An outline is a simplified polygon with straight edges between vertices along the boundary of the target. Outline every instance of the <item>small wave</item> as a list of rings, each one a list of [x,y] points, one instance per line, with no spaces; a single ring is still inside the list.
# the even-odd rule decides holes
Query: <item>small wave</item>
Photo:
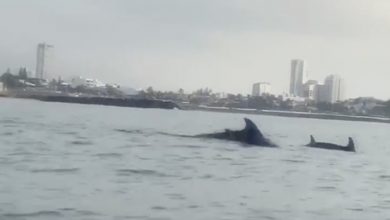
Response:
[[[42,155],[38,153],[34,153],[27,151],[19,151],[17,152],[9,153],[6,155],[11,156],[17,156],[32,155]]]
[[[3,214],[4,217],[11,218],[31,217],[58,217],[63,216],[61,212],[55,211],[37,211],[39,212],[25,213],[9,213]]]
[[[80,170],[79,168],[61,168],[59,169],[34,169],[30,171],[33,173],[46,173],[50,172],[50,173],[54,172],[55,173],[67,173],[76,172]]]
[[[135,129],[135,130],[120,129],[114,129],[115,131],[123,133],[134,134],[141,134],[144,133],[140,130]]]
[[[72,208],[61,208],[58,210],[67,211],[73,211],[77,209]]]
[[[347,208],[347,210],[354,211],[359,211],[360,212],[365,210],[362,208]]]
[[[153,158],[143,157],[137,155],[136,158],[140,159],[141,160],[153,160]]]
[[[77,141],[72,141],[71,144],[74,145],[91,145],[94,143],[90,141],[75,140]]]
[[[225,157],[217,156],[219,157],[214,157],[213,160],[223,160],[232,161],[233,159],[234,158]]]
[[[113,157],[118,158],[116,157],[121,157],[124,155],[117,153],[97,153],[99,154],[94,154],[94,156],[106,158],[104,157]]]
[[[20,122],[18,118],[3,118],[5,119],[0,119],[0,123],[3,124],[16,124]]]
[[[151,219],[147,216],[117,216],[114,218],[119,220],[124,219],[134,219],[139,220],[146,219],[144,220],[149,220]]]
[[[210,174],[206,174],[204,175],[199,177],[202,179],[210,179],[214,177],[214,175]]]
[[[249,176],[245,175],[237,175],[235,176],[231,176],[230,179],[239,179],[244,178]]]
[[[168,207],[160,206],[155,206],[151,207],[151,209],[156,210],[166,210],[167,208]]]
[[[5,132],[0,135],[4,136],[11,136],[15,134],[14,132]]]
[[[296,163],[306,163],[306,161],[302,160],[287,159],[286,159],[281,160],[285,162]]]
[[[172,145],[172,147],[185,148],[198,149],[203,148],[207,148],[204,146],[194,145],[188,144],[185,144],[181,145]]]
[[[316,187],[316,189],[323,191],[333,191],[337,188],[334,186],[318,186],[320,187]]]
[[[101,214],[99,214],[99,213],[87,210],[80,210],[73,208],[60,208],[59,210],[63,212],[65,214],[74,214],[84,216],[101,216]]]
[[[187,208],[192,209],[196,209],[200,207],[201,206],[195,205],[191,205],[187,206]]]
[[[233,163],[230,163],[230,165],[239,166],[248,165],[245,163],[235,162],[231,162]]]
[[[58,131],[57,134],[68,135],[77,135],[80,133],[73,131]]]
[[[170,199],[175,200],[185,200],[186,198],[183,194],[175,193],[166,193],[165,195],[169,197]]]
[[[169,175],[152,170],[142,169],[121,169],[117,170],[118,175],[123,176],[140,175],[156,176],[161,177],[165,177],[169,176]]]
[[[92,211],[84,210],[77,210],[76,213],[83,216],[98,216],[101,214]]]
[[[211,207],[218,208],[222,208],[226,207],[223,203],[214,201],[215,202],[211,202],[210,205]]]
[[[379,178],[384,179],[390,179],[390,175],[380,175]]]

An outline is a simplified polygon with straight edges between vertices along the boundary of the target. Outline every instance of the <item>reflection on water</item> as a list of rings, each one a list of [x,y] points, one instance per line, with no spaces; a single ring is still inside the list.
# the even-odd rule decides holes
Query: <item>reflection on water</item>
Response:
[[[385,124],[307,119],[283,118],[253,115],[249,116],[269,138],[278,144],[279,148],[242,147],[239,143],[223,141],[169,136],[162,133],[191,135],[223,130],[224,128],[239,129],[244,126],[243,115],[200,112],[123,108],[57,103],[44,103],[26,100],[0,99],[1,106],[0,133],[0,219],[203,219],[386,219],[390,214],[390,173],[389,125]],[[328,142],[343,143],[349,135],[356,141],[357,153],[334,151],[304,147],[310,134]]]

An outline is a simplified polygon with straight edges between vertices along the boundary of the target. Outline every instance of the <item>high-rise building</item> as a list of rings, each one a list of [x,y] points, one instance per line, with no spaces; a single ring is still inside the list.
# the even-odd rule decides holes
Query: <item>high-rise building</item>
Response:
[[[325,85],[328,85],[329,89],[329,102],[333,103],[338,101],[342,101],[344,98],[344,92],[345,88],[344,84],[344,80],[337,75],[330,75],[325,78]]]
[[[315,80],[308,80],[303,86],[303,97],[304,97],[310,100],[315,100],[315,99],[317,95],[316,90],[316,86],[317,88],[318,82]]]
[[[252,89],[252,96],[260,96],[264,94],[270,94],[271,90],[271,86],[270,83],[266,82],[257,82],[259,83],[254,83]]]
[[[45,69],[45,63],[46,53],[47,49],[53,47],[52,45],[49,45],[45,43],[39,43],[37,47],[36,68],[36,78],[43,79],[46,74]]]
[[[344,95],[345,89],[344,80],[337,75],[330,75],[326,77],[323,85],[317,85],[316,88],[316,101],[319,102],[326,102],[333,103],[344,100]]]
[[[305,78],[306,73],[305,64],[305,60],[295,59],[291,61],[291,66],[290,85],[290,95],[299,97],[303,97],[303,85]]]

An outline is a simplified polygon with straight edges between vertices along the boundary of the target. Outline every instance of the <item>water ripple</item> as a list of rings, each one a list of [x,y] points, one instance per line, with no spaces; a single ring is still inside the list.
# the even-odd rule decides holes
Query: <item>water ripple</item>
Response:
[[[26,213],[9,213],[3,214],[4,217],[8,218],[12,218],[29,217],[59,217],[63,216],[61,212],[55,211],[36,211],[38,212]]]
[[[79,168],[65,168],[53,169],[47,168],[49,169],[34,169],[30,171],[33,173],[69,173],[76,172],[80,170]]]
[[[169,175],[152,170],[144,169],[118,169],[117,172],[118,175],[121,176],[141,175],[150,176],[164,177],[168,177],[171,175]]]
[[[390,180],[390,175],[380,175],[379,178],[382,179]]]
[[[306,161],[302,160],[288,159],[284,159],[280,161],[282,161],[292,163],[306,163]]]
[[[321,191],[335,191],[337,188],[334,186],[319,186],[315,188],[318,190]]]
[[[93,142],[91,141],[85,140],[87,141],[81,140],[76,140],[71,142],[69,142],[73,145],[93,145]]]
[[[93,155],[99,157],[103,158],[112,157],[118,158],[116,157],[122,157],[123,155],[119,153],[97,153],[99,154],[95,154]]]
[[[134,134],[141,134],[145,132],[142,131],[137,129],[133,130],[121,129],[114,129],[114,131],[121,132],[121,133]]]

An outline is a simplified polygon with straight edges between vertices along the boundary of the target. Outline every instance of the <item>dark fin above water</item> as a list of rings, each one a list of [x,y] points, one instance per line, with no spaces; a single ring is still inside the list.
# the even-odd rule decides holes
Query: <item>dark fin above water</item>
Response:
[[[241,141],[251,145],[264,146],[273,147],[278,147],[269,140],[263,136],[263,135],[254,122],[247,118],[244,118],[246,124],[245,128],[241,131],[240,132],[244,134],[245,137],[243,141],[242,139]]]
[[[263,135],[255,124],[250,119],[246,118],[244,118],[246,124],[244,130],[249,131],[258,131],[255,133],[261,137],[263,137]]]
[[[310,135],[310,141],[309,145],[312,145],[316,143],[315,139],[314,139],[313,135]]]
[[[355,147],[353,139],[350,137],[349,136],[348,141],[349,141],[347,146],[348,150],[349,148],[350,150],[355,152]]]

